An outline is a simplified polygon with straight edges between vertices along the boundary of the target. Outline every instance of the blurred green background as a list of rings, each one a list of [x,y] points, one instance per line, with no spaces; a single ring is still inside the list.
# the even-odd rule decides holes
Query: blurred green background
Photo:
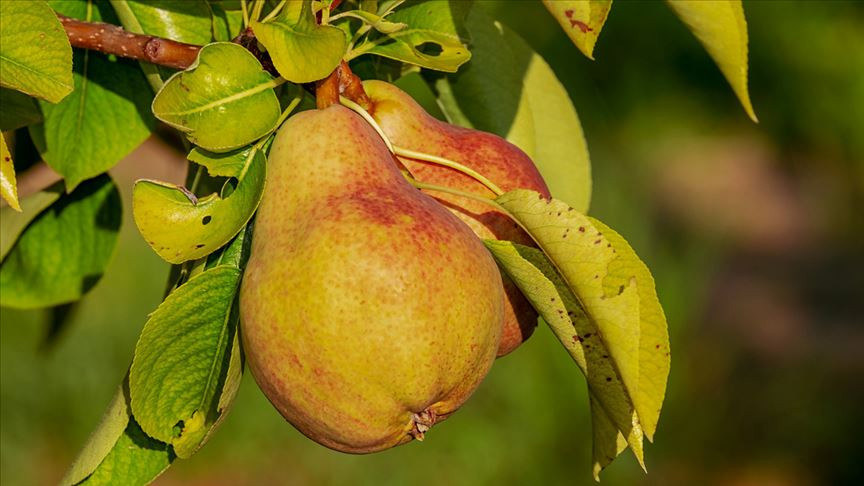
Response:
[[[595,187],[591,213],[625,235],[653,271],[671,328],[673,361],[667,398],[656,440],[645,452],[649,475],[644,475],[628,452],[601,476],[604,484],[834,485],[864,483],[864,465],[857,440],[864,417],[864,217],[864,2],[816,1],[745,1],[750,37],[750,90],[761,124],[751,124],[708,55],[662,2],[616,0],[591,62],[578,53],[538,1],[507,1],[486,5],[545,56],[566,86],[580,114],[592,156]],[[177,462],[156,484],[246,485],[301,484],[591,484],[589,415],[583,377],[549,331],[542,327],[527,344],[497,364],[469,403],[421,442],[367,457],[334,453],[306,439],[280,418],[247,375],[233,410],[218,433],[192,460]],[[53,329],[50,311],[21,312],[3,308],[0,329],[1,482],[5,485],[55,484],[94,427],[124,373],[145,316],[159,304],[169,269],[137,235],[129,210],[130,185],[137,177],[182,178],[180,162],[156,142],[141,148],[112,172],[126,198],[126,217],[119,247],[104,279],[70,316],[68,326]]]

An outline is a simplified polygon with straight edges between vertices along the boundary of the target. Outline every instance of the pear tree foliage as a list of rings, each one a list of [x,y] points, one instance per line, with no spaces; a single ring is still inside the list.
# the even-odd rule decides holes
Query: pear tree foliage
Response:
[[[0,2],[0,235],[0,285],[4,307],[35,308],[71,303],[84,298],[110,266],[124,209],[115,183],[107,172],[155,131],[159,123],[176,133],[188,153],[188,178],[185,186],[144,179],[134,185],[131,213],[141,236],[172,268],[168,294],[145,321],[129,370],[103,418],[68,471],[63,484],[148,484],[175,461],[192,455],[204,444],[228,412],[245,369],[237,316],[238,292],[254,235],[254,216],[267,181],[267,157],[274,134],[292,113],[315,108],[316,87],[343,65],[366,77],[397,83],[433,114],[450,123],[495,133],[524,150],[551,184],[552,198],[523,188],[499,193],[483,202],[505,214],[531,237],[534,246],[503,240],[483,241],[503,274],[515,283],[574,360],[589,389],[595,476],[628,448],[644,467],[644,439],[653,440],[662,407],[670,361],[667,323],[649,270],[622,236],[588,214],[591,187],[589,154],[574,105],[544,59],[516,33],[473,2],[460,0],[189,0],[180,6],[167,0],[20,0]],[[680,17],[718,65],[750,118],[756,119],[747,88],[747,27],[741,0],[667,0],[671,13]],[[184,70],[138,62],[105,52],[105,47],[73,48],[65,31],[65,19],[115,24],[131,32],[195,45],[197,61]],[[613,0],[542,1],[575,49],[591,59]],[[22,193],[18,184],[42,160],[61,176],[60,183]],[[515,100],[520,108],[509,123],[500,123],[500,100]],[[21,150],[28,138],[38,153]]]

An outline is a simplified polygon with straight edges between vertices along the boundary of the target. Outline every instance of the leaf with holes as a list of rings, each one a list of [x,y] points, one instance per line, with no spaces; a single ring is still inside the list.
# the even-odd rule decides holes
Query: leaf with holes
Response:
[[[40,106],[44,116],[43,124],[30,126],[30,133],[38,150],[49,166],[64,176],[67,191],[71,191],[82,181],[96,176],[106,171],[127,155],[148,137],[155,124],[149,109],[150,88],[136,63],[124,60],[112,61],[106,55],[87,50],[74,52],[74,80],[75,90],[56,105],[42,101]],[[65,15],[76,18],[117,23],[109,5],[96,3],[89,9],[86,2],[54,1],[52,5]]]
[[[448,72],[456,72],[459,67],[472,57],[462,38],[462,24],[471,2],[448,2],[433,0],[407,1],[387,17],[387,21],[408,25],[394,33],[371,35],[347,55],[349,59],[365,54],[372,54],[431,69]]]
[[[597,39],[609,13],[613,0],[543,0],[543,4],[558,22],[566,34],[585,56],[593,60],[593,52]]]
[[[704,1],[700,0],[667,0],[668,4],[699,40],[714,60],[730,84],[747,114],[754,122],[758,121],[750,99],[748,88],[748,40],[747,25],[741,0]]]
[[[266,47],[277,70],[283,78],[295,83],[307,83],[327,77],[339,64],[347,48],[347,39],[341,29],[331,26],[318,24],[312,11],[311,0],[287,2],[280,15],[268,22],[252,22],[251,26],[259,42]]]
[[[442,104],[452,121],[462,125],[467,120],[470,127],[498,134],[519,147],[531,157],[550,187],[551,193],[583,212],[587,211],[591,197],[591,180],[590,159],[579,117],[567,92],[545,60],[514,32],[493,19],[480,8],[474,8],[465,22],[474,36],[472,61],[456,74],[440,79],[436,84]]]
[[[7,202],[10,207],[21,213],[21,208],[18,199],[18,195],[15,171],[11,153],[6,143],[4,134],[0,133],[0,197]]]
[[[34,308],[52,306],[77,300],[99,281],[113,253],[122,218],[121,201],[118,190],[106,174],[80,184],[75,191],[60,198],[33,220],[20,236],[0,266],[0,290],[4,306],[16,308]]]
[[[52,10],[43,0],[26,2],[20,1],[0,1],[0,17],[3,21],[0,31],[0,86],[11,88],[55,103],[60,101],[73,90],[72,69],[72,50],[66,34],[61,24]]]
[[[195,276],[169,295],[147,321],[137,344],[130,375],[131,410],[144,431],[153,438],[171,444],[179,457],[189,457],[196,451],[221,413],[219,403],[230,366],[232,349],[237,329],[237,310],[235,305],[235,295],[240,282],[241,270],[233,265],[220,265]]]
[[[263,70],[259,61],[246,49],[236,44],[219,42],[203,47],[195,64],[186,71],[180,72],[171,77],[153,100],[152,109],[157,118],[185,133],[194,144],[213,152],[227,152],[248,144],[267,134],[275,128],[281,112],[278,99],[273,88],[281,83]]]
[[[256,210],[264,189],[266,173],[266,159],[261,150],[247,152],[244,168],[237,175],[237,187],[226,197],[214,193],[199,200],[185,189],[172,184],[142,179],[136,183],[133,190],[133,216],[142,236],[160,257],[175,264],[204,257],[223,246],[245,226]],[[219,175],[228,175],[227,169],[199,159],[212,173],[215,169]]]

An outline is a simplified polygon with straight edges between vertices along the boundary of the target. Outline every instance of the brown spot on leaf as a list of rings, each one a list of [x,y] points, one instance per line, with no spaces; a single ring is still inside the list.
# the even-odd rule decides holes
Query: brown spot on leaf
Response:
[[[585,23],[581,21],[577,20],[570,19],[571,28],[572,27],[577,27],[582,33],[586,33],[594,30],[591,28]]]

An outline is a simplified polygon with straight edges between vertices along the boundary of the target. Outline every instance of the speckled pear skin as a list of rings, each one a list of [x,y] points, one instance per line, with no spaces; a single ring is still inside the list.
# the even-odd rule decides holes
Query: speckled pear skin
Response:
[[[522,188],[538,191],[548,198],[550,194],[545,182],[531,159],[520,149],[494,134],[454,126],[436,119],[427,113],[411,96],[392,84],[380,81],[371,80],[364,82],[364,86],[373,103],[370,112],[386,134],[395,145],[412,150],[439,156],[458,162],[477,171],[506,191]],[[474,230],[479,237],[509,240],[526,245],[535,246],[533,240],[506,215],[478,201],[439,192],[428,191]],[[505,324],[498,356],[508,354],[529,338],[537,324],[537,314],[512,281],[504,275],[505,303]],[[474,179],[450,168],[426,162],[400,157],[400,161],[417,180],[494,198],[493,193]]]
[[[482,243],[467,226],[438,203],[406,182],[379,135],[359,115],[339,105],[327,109],[302,112],[289,119],[277,134],[269,157],[267,186],[256,216],[255,235],[241,290],[241,327],[247,362],[260,388],[283,416],[306,436],[332,449],[350,453],[371,453],[423,437],[423,432],[458,409],[479,385],[494,361],[503,325],[504,299],[499,271]]]

